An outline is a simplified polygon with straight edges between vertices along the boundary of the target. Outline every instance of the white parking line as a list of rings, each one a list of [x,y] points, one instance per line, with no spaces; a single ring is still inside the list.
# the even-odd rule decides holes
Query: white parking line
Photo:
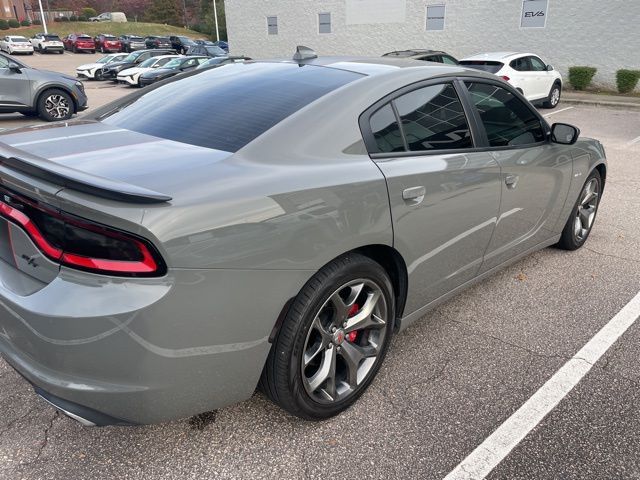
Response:
[[[453,470],[443,480],[477,480],[484,479],[543,419],[578,383],[601,357],[640,316],[640,291],[634,298],[621,310],[541,387],[538,391],[488,437]]]
[[[640,142],[640,136],[637,137],[627,143],[628,146],[635,144],[639,142]]]
[[[552,115],[566,111],[574,108],[575,107],[571,106],[543,115],[546,118]]]

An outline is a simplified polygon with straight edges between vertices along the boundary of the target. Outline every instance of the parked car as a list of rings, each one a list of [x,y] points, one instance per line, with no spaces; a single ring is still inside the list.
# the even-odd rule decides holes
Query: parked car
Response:
[[[587,242],[604,188],[607,168],[603,146],[596,139],[580,138],[578,128],[558,122],[552,126],[511,85],[490,74],[451,66],[443,78],[442,67],[410,60],[313,58],[303,51],[291,62],[250,62],[225,65],[142,90],[92,112],[82,120],[43,130],[1,133],[0,154],[22,169],[4,169],[0,214],[6,221],[0,301],[0,350],[4,358],[51,404],[86,424],[154,423],[187,416],[250,398],[257,386],[286,411],[306,419],[325,419],[345,410],[366,390],[378,372],[394,334],[419,319],[440,302],[529,253],[552,244],[573,251]]]
[[[195,42],[194,43],[198,45],[208,45],[215,46],[214,42],[210,40],[206,39],[197,39],[193,41]]]
[[[160,56],[152,57],[139,64],[139,66],[126,69],[118,73],[117,78],[117,82],[127,84],[131,86],[141,86],[139,80],[141,75],[146,72],[161,68],[168,62],[180,56],[177,55],[162,55]]]
[[[116,82],[118,73],[126,69],[138,66],[141,63],[150,58],[163,55],[175,54],[176,52],[171,49],[154,49],[150,50],[140,50],[132,52],[120,61],[111,63],[103,68],[102,73],[102,79],[110,79]]]
[[[137,50],[145,49],[146,47],[145,42],[143,37],[134,35],[121,35],[120,39],[122,47],[122,51],[130,53]]]
[[[63,74],[32,68],[18,61],[0,53],[0,96],[2,100],[0,104],[0,113],[9,113],[18,112],[30,117],[39,117],[47,121],[66,120],[72,117],[74,113],[87,109],[87,99],[82,82]]]
[[[76,53],[80,51],[88,51],[91,53],[95,53],[96,49],[95,43],[92,37],[88,35],[84,34],[71,34],[63,38],[64,49]]]
[[[62,41],[57,34],[53,34],[37,33],[32,37],[30,41],[34,49],[35,50],[41,53],[56,52],[63,54],[64,52],[64,45]]]
[[[253,60],[251,58],[242,56],[230,56],[226,57],[216,57],[208,58],[207,60],[196,67],[197,70],[202,70],[219,66],[231,63],[238,63],[246,61]]]
[[[171,43],[168,37],[164,36],[146,36],[145,39],[145,45],[147,49],[166,48],[171,48]]]
[[[94,40],[96,49],[102,53],[119,52],[122,50],[122,45],[120,40],[116,37],[112,35],[105,34],[101,34],[96,36]]]
[[[209,57],[202,57],[188,56],[186,57],[180,57],[172,59],[160,68],[150,70],[141,74],[139,80],[139,85],[142,87],[161,81],[179,74],[185,72],[195,69],[197,66],[206,61]]]
[[[226,52],[228,53],[229,51],[229,46],[227,42],[225,41],[220,40],[220,41],[213,42],[213,45],[221,48]]]
[[[22,53],[32,55],[34,51],[34,49],[30,41],[26,37],[20,36],[9,35],[1,38],[0,41],[0,51],[4,51],[11,55],[15,53]]]
[[[419,49],[408,49],[410,50],[405,50],[389,52],[382,55],[383,57],[406,58],[410,58],[416,60],[428,61],[433,62],[454,65],[458,65],[458,60],[451,55],[443,51]]]
[[[188,49],[187,55],[192,56],[203,56],[212,57],[227,56],[227,54],[224,50],[217,46],[204,45],[200,45],[196,44]]]
[[[171,43],[171,47],[175,50],[180,54],[186,54],[190,46],[196,45],[194,41],[188,37],[184,36],[169,36],[169,40]]]
[[[122,23],[127,21],[126,15],[122,12],[106,12],[94,17],[90,17],[88,21],[95,22],[115,22]]]
[[[542,101],[544,108],[555,108],[560,100],[562,88],[562,75],[550,65],[544,63],[539,56],[529,53],[495,52],[475,55],[461,60],[460,64],[466,67],[484,71],[497,75],[514,86],[528,100],[532,102]]]
[[[102,73],[104,67],[110,64],[121,61],[129,55],[125,53],[113,53],[105,56],[99,59],[94,63],[85,64],[76,68],[76,73],[78,77],[82,78],[100,80],[103,78]]]

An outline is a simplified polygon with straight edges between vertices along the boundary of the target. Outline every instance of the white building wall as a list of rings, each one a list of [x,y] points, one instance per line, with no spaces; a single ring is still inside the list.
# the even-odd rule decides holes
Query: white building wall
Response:
[[[568,67],[579,65],[595,66],[598,70],[593,83],[611,87],[615,86],[615,70],[622,68],[640,69],[640,0],[548,0],[546,26],[542,28],[521,28],[522,0],[396,0],[399,9],[404,3],[404,21],[396,23],[346,24],[347,2],[352,0],[225,0],[228,35],[232,53],[258,58],[291,57],[297,45],[305,45],[317,51],[319,55],[369,55],[378,56],[388,51],[412,48],[427,48],[447,51],[458,58],[489,51],[524,51],[536,53],[559,70],[566,79]],[[426,4],[446,4],[445,30],[441,31],[426,31]],[[322,12],[331,12],[332,34],[318,34],[318,14]],[[267,16],[278,16],[278,35],[267,35]],[[361,2],[387,2],[391,0],[354,0]]]

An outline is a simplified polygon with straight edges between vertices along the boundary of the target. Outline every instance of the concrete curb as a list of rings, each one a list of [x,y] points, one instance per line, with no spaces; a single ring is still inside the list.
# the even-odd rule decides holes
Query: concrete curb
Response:
[[[586,105],[600,107],[618,108],[625,109],[640,109],[640,103],[630,102],[624,102],[607,100],[593,99],[584,99],[568,98],[564,97],[561,99],[561,103],[565,104]]]

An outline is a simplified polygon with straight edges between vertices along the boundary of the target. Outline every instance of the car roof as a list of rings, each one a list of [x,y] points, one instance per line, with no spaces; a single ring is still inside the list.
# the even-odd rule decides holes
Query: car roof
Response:
[[[463,58],[461,61],[470,60],[479,60],[496,61],[505,62],[517,58],[525,56],[534,56],[538,57],[539,56],[533,53],[519,52],[486,52]]]

